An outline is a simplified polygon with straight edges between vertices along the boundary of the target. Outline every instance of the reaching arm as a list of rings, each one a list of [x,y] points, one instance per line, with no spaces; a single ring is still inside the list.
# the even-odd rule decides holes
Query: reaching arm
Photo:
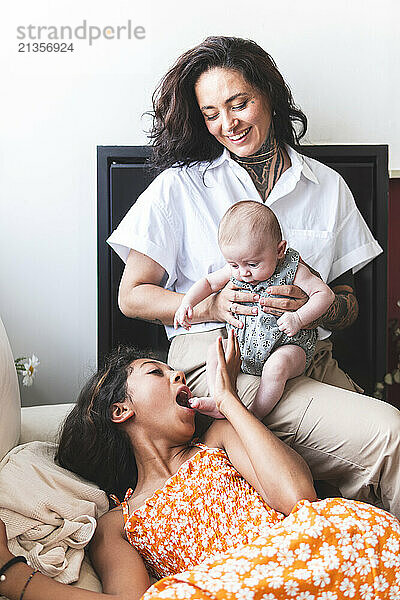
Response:
[[[204,439],[205,443],[225,449],[231,462],[242,475],[260,494],[269,506],[285,514],[289,514],[296,502],[301,499],[315,500],[316,496],[310,471],[303,459],[294,451],[275,436],[253,415],[245,408],[238,398],[235,391],[235,370],[240,364],[240,354],[236,338],[231,330],[225,357],[221,340],[217,341],[218,363],[214,395],[218,410],[226,417],[227,421],[217,421],[210,427]]]
[[[174,316],[181,302],[183,295],[163,288],[161,284],[166,274],[164,268],[158,263],[146,255],[131,249],[121,280],[119,291],[119,307],[123,314],[128,317],[141,319],[155,323],[167,325],[172,325],[174,321]],[[237,303],[236,310],[241,314],[252,314],[253,307],[240,304],[242,302],[250,302],[254,300],[254,294],[236,289],[233,283],[229,282],[220,293],[213,294],[198,304],[193,311],[192,323],[196,323],[213,321],[228,322],[235,326],[241,326],[241,322],[229,311],[233,303]]]
[[[94,539],[91,544],[91,556],[94,566],[102,581],[104,593],[98,593],[67,585],[57,582],[47,576],[37,573],[31,580],[24,596],[28,600],[105,600],[110,597],[119,600],[138,600],[150,585],[149,578],[147,572],[141,559],[137,553],[123,537],[121,524],[122,520],[120,511],[110,511],[99,520]],[[6,574],[6,580],[0,583],[0,594],[4,595],[11,600],[18,600],[25,584],[33,569],[26,564],[18,563],[10,568]],[[0,567],[14,556],[8,551],[4,524],[0,520]]]
[[[229,265],[225,265],[224,267],[202,278],[192,285],[188,292],[184,296],[178,309],[175,314],[174,321],[174,327],[177,328],[179,324],[189,330],[190,324],[193,314],[193,308],[208,297],[213,293],[218,292],[227,284],[230,278],[230,269]]]
[[[155,323],[169,325],[173,324],[173,317],[182,299],[182,295],[163,288],[161,284],[166,272],[161,265],[149,257],[132,249],[129,254],[120,284],[118,301],[120,309],[124,315],[128,317],[141,319]]]

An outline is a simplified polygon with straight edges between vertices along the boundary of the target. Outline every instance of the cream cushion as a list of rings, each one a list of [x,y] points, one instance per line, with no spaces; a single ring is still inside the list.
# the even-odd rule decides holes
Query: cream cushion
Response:
[[[5,454],[17,444],[20,436],[21,416],[19,386],[13,356],[4,326],[0,318],[0,461],[5,455]]]
[[[21,430],[19,444],[22,444],[33,441],[58,441],[59,432],[66,417],[75,404],[64,404],[46,405],[27,407],[21,408]]]
[[[21,412],[19,387],[13,356],[3,323],[0,318],[0,460],[14,447],[19,443],[38,440],[43,441],[50,441],[55,440],[60,426],[65,417],[72,408],[73,404],[53,405],[34,407],[23,407]],[[82,564],[79,581],[72,585],[97,592],[102,592],[101,584],[90,563],[89,558],[85,557]],[[22,411],[22,429],[21,426],[21,413]]]
[[[22,416],[21,421],[21,435],[19,443],[21,444],[32,441],[57,441],[58,434],[63,421],[74,405],[72,404],[57,404],[53,405],[45,405],[30,407],[23,407],[21,412]],[[77,587],[89,590],[95,592],[102,592],[102,587],[100,581],[95,572],[87,555],[85,555],[81,568],[79,580],[71,585]]]

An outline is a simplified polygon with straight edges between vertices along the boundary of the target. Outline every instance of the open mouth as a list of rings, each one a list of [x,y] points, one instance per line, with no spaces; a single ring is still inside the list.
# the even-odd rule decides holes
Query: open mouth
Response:
[[[190,403],[189,401],[192,396],[190,389],[186,386],[182,386],[184,387],[180,387],[177,394],[176,399],[177,404],[185,408],[191,408]]]
[[[235,142],[242,140],[249,132],[251,128],[250,126],[249,128],[248,128],[242,132],[233,136],[228,136],[229,140]]]

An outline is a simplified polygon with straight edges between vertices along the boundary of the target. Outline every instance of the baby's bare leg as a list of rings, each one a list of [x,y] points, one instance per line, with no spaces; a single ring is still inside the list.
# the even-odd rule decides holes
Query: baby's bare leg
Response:
[[[203,414],[205,414],[214,418],[224,418],[222,414],[217,410],[213,396],[217,366],[218,362],[217,356],[216,345],[212,344],[208,349],[206,367],[207,383],[210,396],[206,397],[198,397],[194,398],[190,401],[191,406]],[[226,349],[227,340],[223,339],[222,341],[224,349]]]
[[[269,357],[264,365],[261,377],[260,385],[253,403],[250,410],[257,418],[262,419],[272,410],[281,397],[287,380],[300,375],[305,371],[306,357],[305,351],[301,347],[294,345],[286,345],[277,348]]]

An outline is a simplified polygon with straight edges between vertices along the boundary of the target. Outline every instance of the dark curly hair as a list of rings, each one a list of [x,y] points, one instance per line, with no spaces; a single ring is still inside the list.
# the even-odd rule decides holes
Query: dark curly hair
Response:
[[[104,364],[89,380],[80,393],[76,404],[65,420],[61,430],[56,458],[61,466],[96,484],[108,494],[113,493],[122,501],[126,491],[130,487],[135,488],[137,481],[137,467],[134,453],[129,437],[122,428],[111,420],[111,407],[116,402],[123,402],[127,397],[127,380],[131,363],[138,358],[157,358],[149,352],[140,351],[132,347],[120,346],[105,359]]]
[[[182,54],[160,82],[153,95],[153,111],[149,113],[153,119],[150,135],[153,148],[151,163],[156,170],[162,170],[173,165],[182,166],[202,161],[210,162],[221,154],[223,147],[208,131],[195,96],[195,85],[202,73],[215,68],[224,68],[238,71],[251,85],[268,98],[273,116],[273,125],[277,142],[296,146],[307,131],[307,118],[295,104],[290,89],[279,72],[272,57],[253,41],[234,37],[215,36],[206,38],[204,42]],[[294,122],[300,123],[299,132],[294,127]]]

